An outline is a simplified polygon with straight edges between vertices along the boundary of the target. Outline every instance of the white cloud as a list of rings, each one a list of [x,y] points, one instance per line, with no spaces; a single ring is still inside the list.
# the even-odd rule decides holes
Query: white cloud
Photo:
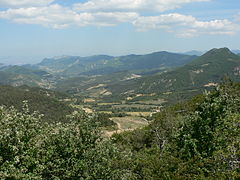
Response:
[[[202,2],[211,1],[209,0],[89,0],[89,1],[82,3],[76,3],[74,6],[75,10],[80,11],[86,12],[87,11],[112,11],[110,12],[119,11],[148,11],[152,11],[163,12],[163,11],[175,9],[180,7],[181,5],[194,2]]]
[[[112,26],[121,23],[127,22],[131,22],[137,18],[139,14],[132,12],[118,12],[114,13],[108,12],[84,13],[77,13],[70,9],[61,6],[56,4],[45,7],[35,7],[25,8],[13,9],[9,9],[5,11],[0,11],[0,18],[8,19],[14,22],[24,24],[37,24],[49,27],[56,28],[65,28],[72,25],[83,26],[93,25],[96,26]]]
[[[0,8],[4,8],[15,7],[13,8],[20,7],[26,7],[45,6],[53,2],[55,0],[0,0]]]
[[[55,28],[61,28],[69,26],[69,24],[73,23],[76,13],[66,8],[62,7],[58,5],[49,5],[51,6],[43,7],[33,7],[25,8],[13,9],[9,9],[5,11],[0,12],[0,18],[8,19],[14,22],[24,24],[38,24]]]
[[[66,28],[70,26],[112,26],[124,23],[128,23],[133,24],[137,31],[162,30],[171,33],[173,33],[180,37],[191,37],[203,34],[216,34],[231,35],[239,31],[240,28],[237,22],[224,19],[223,20],[201,21],[192,16],[175,13],[167,14],[162,14],[154,16],[144,16],[139,14],[142,10],[147,11],[163,11],[175,8],[185,3],[205,1],[209,0],[93,0],[82,3],[75,4],[74,7],[64,7],[57,4],[48,4],[55,0],[40,0],[36,1],[26,0],[0,0],[0,5],[4,4],[4,3],[15,7],[0,11],[0,19],[7,19],[16,23],[25,24],[36,24],[52,28]],[[18,6],[27,6],[25,7],[16,7]]]
[[[96,13],[85,13],[92,17],[92,21],[89,23],[92,25],[107,26],[112,25],[116,25],[120,23],[132,22],[137,18],[140,16],[136,13],[132,12],[98,12]],[[80,14],[81,16],[81,13]]]
[[[133,23],[135,27],[136,27],[138,31],[146,31],[160,29],[173,33],[174,33],[181,37],[188,37],[197,36],[201,34],[221,34],[230,35],[235,34],[238,30],[239,32],[239,25],[235,24],[228,20],[220,20],[204,21],[200,21],[195,18],[196,17],[174,13],[172,14],[167,14],[156,16],[152,16],[140,17],[135,21]]]
[[[239,24],[240,22],[240,13],[238,13],[235,17],[235,22],[236,20]]]

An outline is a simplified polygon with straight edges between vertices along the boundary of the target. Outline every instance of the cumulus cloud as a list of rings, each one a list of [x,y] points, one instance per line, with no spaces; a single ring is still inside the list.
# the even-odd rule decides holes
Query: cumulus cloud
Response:
[[[20,7],[30,7],[41,6],[45,6],[53,2],[55,0],[0,0],[0,8],[6,8],[15,7],[13,8]]]
[[[8,19],[13,21],[13,22],[25,24],[37,24],[49,27],[56,28],[64,28],[68,27],[72,25],[83,26],[93,25],[98,26],[112,26],[121,23],[127,22],[131,22],[137,18],[139,14],[132,12],[120,12],[114,13],[108,12],[104,12],[86,13],[88,12],[80,13],[74,12],[73,10],[61,6],[56,4],[45,7],[31,7],[27,8],[9,9],[5,11],[0,11],[0,18]]]
[[[89,0],[89,1],[82,3],[76,3],[74,6],[75,10],[80,11],[85,11],[83,12],[90,11],[113,11],[111,12],[118,11],[153,11],[162,12],[164,11],[173,9],[178,8],[182,5],[187,3],[196,2],[202,2],[211,1],[209,0]]]
[[[7,19],[16,23],[25,24],[36,24],[57,29],[66,28],[70,26],[78,26],[82,27],[87,26],[114,26],[123,23],[127,23],[131,24],[139,31],[161,30],[173,33],[180,37],[191,37],[203,34],[220,34],[231,35],[239,31],[239,26],[236,22],[225,19],[206,21],[201,21],[194,17],[189,15],[177,14],[179,13],[163,14],[160,12],[176,8],[186,3],[205,1],[210,1],[208,0],[132,0],[90,0],[84,3],[73,4],[72,6],[66,7],[52,3],[54,0],[0,0],[0,6],[10,7],[8,9],[0,11],[0,19]],[[144,16],[142,12],[153,11],[158,11],[160,15],[150,16]]]
[[[51,6],[43,7],[31,7],[27,8],[9,9],[5,11],[0,12],[0,18],[8,19],[12,21],[17,23],[28,24],[39,24],[45,26],[56,28],[61,28],[66,27],[73,23],[74,19],[75,19],[76,13],[66,8],[62,7],[58,5],[49,5]]]
[[[235,24],[230,21],[225,19],[223,20],[201,21],[197,20],[195,17],[174,13],[170,14],[166,14],[157,16],[152,16],[140,17],[135,21],[133,23],[135,27],[136,27],[138,31],[145,31],[157,29],[162,29],[172,33],[174,33],[181,37],[188,37],[197,36],[201,34],[221,34],[230,35],[235,34],[235,32],[239,30],[239,25]]]

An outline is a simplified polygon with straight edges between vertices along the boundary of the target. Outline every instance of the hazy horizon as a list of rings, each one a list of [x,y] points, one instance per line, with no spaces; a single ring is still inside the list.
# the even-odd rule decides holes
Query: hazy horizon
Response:
[[[203,51],[197,50],[192,50],[181,52],[175,52],[166,50],[152,51],[147,52],[143,53],[137,53],[119,54],[103,54],[105,53],[97,54],[90,54],[86,55],[74,54],[53,55],[45,56],[38,56],[34,57],[28,56],[0,56],[0,64],[9,65],[18,65],[31,64],[35,64],[39,63],[43,60],[47,58],[60,58],[66,56],[74,56],[85,57],[99,55],[107,55],[116,57],[121,56],[129,55],[133,54],[138,55],[143,55],[158,52],[164,51],[172,53],[185,54],[191,53],[188,55],[195,55],[195,53],[194,52],[203,54],[209,50],[210,50],[216,47],[206,50],[201,50]],[[234,53],[240,53],[240,50],[238,49],[229,49]],[[217,47],[218,48],[225,48],[223,47]],[[191,54],[192,53],[194,54]]]

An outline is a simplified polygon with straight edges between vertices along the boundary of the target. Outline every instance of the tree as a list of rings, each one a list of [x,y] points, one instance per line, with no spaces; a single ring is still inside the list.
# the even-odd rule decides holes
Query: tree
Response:
[[[117,148],[108,139],[103,139],[93,117],[83,112],[77,113],[69,117],[68,123],[48,124],[47,123],[43,124],[41,120],[41,115],[35,112],[31,114],[27,105],[25,103],[23,112],[19,112],[13,108],[0,107],[0,177],[4,179],[8,178],[15,179],[99,179],[119,179],[125,175],[124,170],[114,169],[115,161],[121,159],[122,157]]]
[[[239,128],[240,120],[240,101],[239,96],[234,93],[238,87],[233,84],[230,86],[220,86],[213,92],[207,94],[204,101],[200,104],[195,112],[187,116],[185,122],[176,139],[177,149],[180,152],[179,157],[187,162],[191,162],[193,168],[193,163],[198,164],[197,168],[195,170],[199,172],[202,171],[205,176],[212,176],[217,175],[220,177],[226,176],[236,178],[235,174],[237,174],[240,161],[239,162],[240,156],[239,148],[240,132]]]

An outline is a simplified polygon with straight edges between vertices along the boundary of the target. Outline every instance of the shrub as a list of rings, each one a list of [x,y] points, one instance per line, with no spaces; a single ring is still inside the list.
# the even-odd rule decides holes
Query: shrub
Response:
[[[41,115],[35,112],[31,114],[27,105],[25,103],[23,112],[19,112],[13,108],[0,107],[0,178],[4,179],[8,178],[15,179],[95,179],[120,179],[124,174],[123,170],[113,169],[114,161],[121,159],[121,155],[116,147],[109,141],[105,139],[102,139],[101,134],[95,122],[94,118],[82,112],[69,117],[69,123],[47,124],[48,123],[42,124]]]

